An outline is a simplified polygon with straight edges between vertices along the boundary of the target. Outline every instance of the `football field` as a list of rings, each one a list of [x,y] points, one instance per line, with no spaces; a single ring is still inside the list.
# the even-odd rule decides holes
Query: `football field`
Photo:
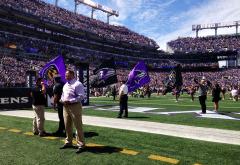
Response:
[[[127,119],[149,121],[165,123],[177,124],[195,126],[203,127],[224,129],[235,130],[240,130],[240,111],[240,102],[235,102],[227,96],[226,99],[219,102],[219,112],[216,114],[213,110],[213,104],[211,101],[211,96],[208,96],[207,103],[206,102],[208,113],[205,115],[200,114],[200,105],[197,97],[196,96],[194,102],[190,102],[190,97],[187,95],[182,95],[179,100],[179,102],[175,102],[174,96],[169,94],[166,96],[154,96],[150,98],[135,98],[129,97],[129,118]],[[112,98],[104,97],[100,97],[98,98],[90,98],[90,104],[95,106],[88,108],[86,106],[84,113],[86,115],[90,115],[116,118],[119,110],[118,101],[112,101]]]

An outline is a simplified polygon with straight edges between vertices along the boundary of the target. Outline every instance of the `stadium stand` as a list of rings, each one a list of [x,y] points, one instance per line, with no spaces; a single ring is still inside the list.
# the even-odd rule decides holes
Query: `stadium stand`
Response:
[[[26,71],[31,70],[39,71],[46,63],[46,61],[34,60],[29,59],[25,58],[18,58],[15,56],[11,56],[11,54],[6,54],[6,51],[5,54],[0,53],[0,87],[24,87],[26,84]],[[240,80],[239,76],[240,72],[240,69],[226,69],[226,70],[210,72],[183,72],[183,88],[187,88],[192,85],[194,78],[200,78],[204,75],[209,81],[213,82],[217,81],[223,86],[230,90],[233,86],[239,85]],[[149,72],[151,80],[150,85],[151,90],[156,92],[160,89],[164,88],[163,82],[169,73],[170,72],[166,72],[161,71],[159,72]],[[126,80],[130,70],[126,69],[117,69],[118,81]],[[90,66],[90,71],[91,73],[95,66]],[[9,76],[13,74],[15,76]]]
[[[222,35],[216,36],[200,37],[194,38],[190,37],[184,38],[179,38],[175,40],[169,42],[166,44],[170,47],[168,48],[172,50],[175,52],[182,52],[186,53],[193,52],[202,52],[200,53],[209,52],[213,52],[232,51],[240,51],[240,35],[235,35]]]
[[[124,27],[120,26],[109,25],[109,24],[77,14],[74,13],[62,8],[56,7],[54,5],[48,4],[40,0],[1,0],[0,5],[6,7],[30,14],[38,17],[45,22],[49,22],[64,26],[68,28],[88,32],[93,33],[97,36],[116,41],[121,41],[149,47],[154,47],[154,48],[158,47],[155,41],[144,36],[138,34]]]
[[[39,70],[45,63],[42,61],[32,60],[28,59],[24,59],[20,58],[12,57],[11,56],[6,54],[4,55],[0,53],[0,60],[1,58],[0,65],[0,87],[25,87],[26,85],[26,76],[25,76],[27,71],[30,70],[34,69]]]

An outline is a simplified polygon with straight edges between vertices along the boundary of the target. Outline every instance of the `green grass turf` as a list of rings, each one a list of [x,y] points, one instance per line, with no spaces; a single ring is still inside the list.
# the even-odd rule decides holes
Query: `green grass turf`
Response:
[[[221,119],[205,118],[200,118],[193,114],[186,114],[164,115],[148,114],[140,113],[136,113],[130,112],[128,119],[133,120],[151,121],[156,122],[176,124],[195,126],[204,127],[224,129],[235,130],[240,130],[240,121],[232,120]],[[128,105],[138,107],[144,107],[165,108],[163,109],[153,110],[159,112],[177,111],[181,111],[200,110],[200,106],[196,97],[194,102],[190,102],[190,98],[187,94],[180,97],[180,102],[176,103],[173,95],[168,95],[166,96],[156,96],[149,98],[151,99],[145,98],[135,98],[129,97]],[[234,102],[227,97],[225,101],[220,101],[220,108],[219,112],[227,115],[233,117],[240,118],[240,114],[235,114],[232,112],[240,112],[240,102]],[[86,106],[83,112],[84,115],[96,116],[105,117],[116,118],[119,112],[107,111],[102,111],[93,109]],[[117,106],[119,105],[118,101],[112,101],[112,98],[102,97],[96,98],[90,98],[90,105],[106,106],[107,109],[110,105]],[[211,96],[208,96],[207,107],[208,110],[213,110],[213,104],[211,101]],[[57,112],[50,108],[46,111],[53,112]]]
[[[236,165],[240,164],[240,160],[239,156],[240,152],[240,146],[215,143],[193,140],[153,134],[142,133],[131,131],[112,129],[100,127],[86,126],[85,124],[84,129],[86,135],[86,142],[89,143],[103,144],[107,147],[101,149],[97,148],[89,150],[86,152],[76,155],[73,149],[59,150],[59,147],[64,143],[59,140],[48,140],[35,136],[28,136],[21,133],[13,133],[6,130],[0,130],[0,137],[1,141],[0,150],[0,165],[18,165],[27,164],[31,165],[44,164],[50,165],[73,164],[82,164],[121,165],[136,164],[136,165],[167,164],[168,163],[147,159],[150,154],[154,154],[168,157],[180,160],[179,165],[191,165],[195,163],[214,165]],[[12,117],[0,116],[0,127],[13,128],[19,129],[24,132],[31,131],[31,119]],[[118,152],[122,147],[140,152],[137,156],[126,155]],[[55,131],[57,127],[57,123],[55,122],[46,121],[45,127],[47,131],[51,132]]]
[[[200,105],[197,97],[195,97],[195,101],[193,102],[190,101],[190,97],[189,96],[185,94],[180,97],[180,101],[176,103],[175,100],[174,96],[173,96],[169,94],[165,96],[154,96],[148,99],[149,98],[137,98],[129,97],[129,106],[138,106],[147,107],[162,108],[166,108],[164,109],[154,110],[157,111],[177,111],[182,110],[186,111],[191,110],[198,110],[200,109]],[[227,97],[226,100],[222,101],[219,102],[220,108],[220,112],[240,112],[240,100],[239,102],[235,102],[231,100]],[[113,102],[111,98],[103,97],[100,97],[96,98],[90,98],[90,104],[107,105],[118,105],[117,101]],[[206,101],[207,109],[209,110],[213,110],[213,104],[211,101],[211,96],[208,96],[207,103]]]

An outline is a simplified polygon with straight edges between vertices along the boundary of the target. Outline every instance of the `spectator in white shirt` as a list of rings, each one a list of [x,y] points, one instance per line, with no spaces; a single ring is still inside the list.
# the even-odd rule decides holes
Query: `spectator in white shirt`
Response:
[[[231,94],[234,101],[238,101],[238,92],[237,87],[235,87],[231,90]]]
[[[127,119],[128,115],[128,102],[127,104],[128,100],[128,88],[126,84],[125,85],[125,81],[121,81],[121,86],[119,90],[119,97],[120,109],[119,113],[118,118],[122,118],[123,110],[124,112],[124,117],[126,117]]]

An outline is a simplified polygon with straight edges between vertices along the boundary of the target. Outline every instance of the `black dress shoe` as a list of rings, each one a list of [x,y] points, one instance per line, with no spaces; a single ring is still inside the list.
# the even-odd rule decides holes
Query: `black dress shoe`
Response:
[[[73,145],[65,144],[61,147],[59,148],[62,149],[73,148]]]
[[[117,118],[123,118],[121,116],[117,116]]]
[[[76,138],[76,133],[73,133],[73,138]]]
[[[78,154],[83,152],[87,150],[86,149],[85,147],[83,148],[78,148],[76,152]]]
[[[51,134],[44,131],[44,132],[39,134],[40,137],[44,137],[52,135]]]

